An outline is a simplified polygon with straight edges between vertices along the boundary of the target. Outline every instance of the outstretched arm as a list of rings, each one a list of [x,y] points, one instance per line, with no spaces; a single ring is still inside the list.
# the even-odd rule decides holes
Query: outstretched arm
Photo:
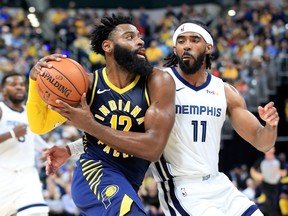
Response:
[[[277,129],[279,120],[279,116],[277,110],[274,106],[274,102],[270,102],[263,107],[259,106],[258,111],[260,118],[266,123],[264,127],[260,122],[251,112],[247,110],[245,101],[244,99],[235,88],[228,84],[225,86],[225,90],[227,102],[228,115],[230,119],[232,126],[241,137],[251,144],[260,151],[265,152],[272,148],[275,144],[277,137]]]
[[[151,101],[151,105],[147,110],[145,116],[145,133],[121,131],[105,126],[97,122],[91,112],[85,98],[85,94],[83,94],[81,101],[81,107],[72,107],[62,101],[58,101],[63,108],[50,107],[54,110],[58,112],[63,116],[70,120],[77,128],[86,132],[96,137],[107,145],[116,150],[141,158],[151,161],[157,161],[162,153],[175,120],[175,84],[173,78],[167,73],[157,69],[155,69],[148,79],[148,85]]]
[[[57,170],[58,169],[63,165],[65,164],[68,159],[72,156],[79,155],[85,151],[83,149],[82,138],[70,143],[69,143],[65,146],[54,146],[51,148],[47,149],[43,151],[43,160],[47,160],[46,167],[46,175],[55,174]]]

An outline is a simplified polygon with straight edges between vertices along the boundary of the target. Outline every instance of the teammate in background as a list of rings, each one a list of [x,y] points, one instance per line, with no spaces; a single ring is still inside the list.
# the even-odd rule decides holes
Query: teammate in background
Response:
[[[4,216],[9,216],[15,214],[19,215],[41,216],[48,215],[48,207],[44,200],[42,193],[42,185],[39,178],[38,172],[35,167],[35,148],[40,151],[45,148],[48,148],[48,144],[38,135],[32,133],[29,128],[25,106],[23,104],[26,98],[26,94],[25,81],[23,76],[12,72],[11,74],[4,76],[1,83],[1,92],[4,100],[0,102],[0,174],[1,178],[0,183],[0,214]]]
[[[91,45],[94,52],[99,53],[105,56],[106,66],[89,75],[90,83],[90,88],[87,95],[83,94],[80,107],[72,107],[63,102],[58,101],[64,108],[49,107],[41,99],[37,91],[35,82],[38,73],[43,74],[45,67],[51,67],[48,61],[53,60],[61,61],[62,55],[53,55],[42,58],[33,68],[30,74],[29,93],[27,105],[29,122],[33,131],[40,134],[48,132],[68,119],[79,129],[84,131],[83,142],[85,151],[81,156],[73,175],[72,186],[72,196],[75,203],[83,215],[135,215],[140,216],[145,214],[143,206],[137,192],[151,161],[157,161],[162,153],[173,125],[175,114],[175,84],[171,76],[158,69],[153,69],[147,60],[145,54],[144,43],[129,17],[114,16],[101,18],[101,23],[97,25],[92,35]],[[52,173],[56,171],[52,165],[47,173]]]
[[[267,123],[264,127],[253,114],[247,110],[245,102],[243,98],[234,87],[222,81],[208,72],[211,67],[211,55],[213,48],[213,39],[206,26],[198,21],[188,21],[180,25],[173,34],[174,53],[166,59],[165,69],[174,78],[176,85],[176,112],[175,123],[161,159],[152,165],[153,177],[158,181],[159,199],[165,215],[180,215],[209,216],[231,215],[236,216],[263,215],[255,204],[239,191],[225,175],[218,170],[221,130],[227,114],[235,131],[244,139],[260,151],[266,152],[274,146],[277,136],[277,127],[279,119],[274,103],[270,102],[263,107],[258,106],[259,117]]]

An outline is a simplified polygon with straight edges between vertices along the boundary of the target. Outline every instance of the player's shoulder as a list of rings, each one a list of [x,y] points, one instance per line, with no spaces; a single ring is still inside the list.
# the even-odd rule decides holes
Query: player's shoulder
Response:
[[[150,78],[157,79],[161,79],[165,82],[170,83],[174,83],[174,81],[170,74],[167,71],[167,70],[160,68],[154,68],[151,74],[150,73]]]
[[[230,84],[226,82],[224,82],[224,88],[226,96],[227,97],[238,97],[240,96],[241,98],[241,95],[237,89],[233,86]]]
[[[175,84],[173,79],[170,74],[163,70],[159,68],[154,68],[152,72],[149,76],[148,79],[148,84],[154,83],[158,85],[172,86],[172,88]]]
[[[174,90],[175,92],[175,84],[174,80],[171,75],[167,72],[159,68],[154,68],[152,72],[149,76],[147,81],[149,89],[155,88],[159,90],[161,86],[161,89],[168,89],[173,91]]]
[[[235,87],[230,84],[226,82],[223,82],[224,84],[225,91],[231,91],[237,93],[238,91]]]
[[[228,83],[224,82],[224,87],[226,99],[229,108],[230,107],[240,107],[238,106],[244,107],[245,105],[245,101],[241,94],[240,93],[235,87]]]

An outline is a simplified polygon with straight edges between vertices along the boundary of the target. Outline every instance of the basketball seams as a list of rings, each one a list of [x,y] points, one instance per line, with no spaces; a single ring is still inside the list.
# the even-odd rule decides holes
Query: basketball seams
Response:
[[[84,90],[87,91],[88,87],[89,86],[86,86],[85,78],[85,74],[82,74],[86,72],[84,71],[83,71],[81,67],[78,66],[82,66],[77,62],[76,62],[72,59],[67,59],[67,60],[76,66],[81,73],[82,77],[84,81]]]
[[[43,76],[38,76],[37,80],[38,90],[41,97],[46,103],[56,106],[55,100],[59,99],[64,101],[71,105],[75,105],[80,103],[82,94],[81,92],[87,91],[89,84],[89,80],[83,67],[76,61],[69,58],[67,58],[60,61],[51,61],[52,68],[47,69],[47,73]]]
[[[54,69],[64,77],[65,77],[66,81],[68,81],[70,83],[80,96],[81,96],[81,94],[74,84],[73,85],[73,81],[72,83],[69,78],[58,69],[53,65],[52,68]]]
[[[54,92],[52,93],[60,98],[58,99],[62,99],[66,101],[75,102],[80,102],[77,100],[68,99],[67,97],[64,97],[58,94],[54,91],[53,91],[48,87],[44,81],[43,82],[42,76],[39,76],[38,79],[40,78],[40,80],[43,86],[44,85],[48,90],[49,88],[51,92]],[[44,100],[43,97],[42,99]],[[38,86],[39,88],[39,85]]]

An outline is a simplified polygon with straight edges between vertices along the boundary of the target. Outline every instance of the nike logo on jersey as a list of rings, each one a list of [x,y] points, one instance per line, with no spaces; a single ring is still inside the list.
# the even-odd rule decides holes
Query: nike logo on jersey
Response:
[[[102,90],[98,89],[97,92],[97,94],[104,94],[102,93],[112,90],[110,89],[106,89]]]
[[[176,89],[176,91],[179,91],[185,88],[186,87],[181,87],[183,88]]]

